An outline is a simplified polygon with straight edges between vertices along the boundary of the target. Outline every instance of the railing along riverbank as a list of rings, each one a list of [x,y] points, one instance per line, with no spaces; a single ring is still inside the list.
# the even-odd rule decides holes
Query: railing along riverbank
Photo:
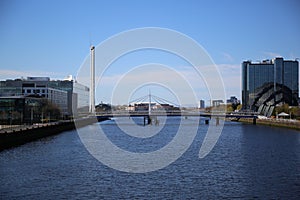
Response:
[[[256,122],[257,124],[270,126],[286,128],[298,130],[300,130],[300,122],[299,120],[283,119],[273,119],[270,118],[266,119],[257,119]],[[244,118],[239,120],[240,122],[251,123],[252,123],[252,121],[246,118]]]
[[[97,122],[94,116],[90,118],[83,118],[72,120],[66,120],[62,121],[43,124],[25,125],[6,127],[4,125],[0,131],[0,151],[9,148],[21,145],[38,139],[58,134],[65,131],[71,130],[85,126]]]

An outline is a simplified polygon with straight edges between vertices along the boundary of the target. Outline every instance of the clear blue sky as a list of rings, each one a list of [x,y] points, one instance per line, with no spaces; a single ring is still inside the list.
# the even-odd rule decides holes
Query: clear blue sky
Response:
[[[178,1],[170,0],[133,1],[129,0],[112,1],[90,0],[86,1],[82,0],[0,0],[0,79],[15,78],[22,76],[49,76],[57,78],[62,78],[68,74],[76,75],[77,71],[89,52],[90,41],[96,45],[113,35],[129,29],[145,27],[159,27],[173,29],[183,33],[194,39],[205,48],[215,62],[220,68],[221,73],[224,77],[227,96],[234,95],[240,97],[240,63],[244,60],[258,60],[282,56],[286,59],[300,58],[300,3],[296,0],[255,0],[251,1],[237,0],[220,1],[216,0],[205,1],[197,0]],[[229,80],[238,80],[235,84],[226,84]],[[106,98],[98,96],[98,101]],[[173,61],[172,65],[177,65]]]

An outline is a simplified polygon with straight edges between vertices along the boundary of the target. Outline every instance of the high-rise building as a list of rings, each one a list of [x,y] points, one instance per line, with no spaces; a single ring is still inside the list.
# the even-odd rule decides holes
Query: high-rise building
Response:
[[[276,58],[271,60],[265,60],[261,62],[257,63],[253,63],[250,61],[244,61],[242,64],[242,99],[243,109],[248,110],[256,111],[266,115],[270,116],[275,106],[284,104],[288,104],[291,106],[297,106],[298,102],[299,91],[298,93],[299,85],[298,70],[299,66],[298,61],[290,60],[285,60],[282,58]]]
[[[205,107],[205,101],[204,100],[200,100],[199,104],[199,108],[202,109],[206,108]]]

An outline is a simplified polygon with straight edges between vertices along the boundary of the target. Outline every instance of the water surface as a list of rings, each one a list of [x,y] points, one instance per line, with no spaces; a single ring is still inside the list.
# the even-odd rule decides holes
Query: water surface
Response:
[[[121,172],[110,168],[97,161],[85,148],[75,130],[29,143],[19,147],[0,152],[0,174],[1,180],[0,189],[1,199],[59,199],[63,198],[74,199],[147,199],[151,198],[158,199],[182,199],[219,198],[230,199],[235,198],[250,199],[257,198],[268,199],[272,198],[299,199],[300,195],[300,135],[298,131],[232,122],[226,122],[221,136],[213,150],[203,159],[198,158],[199,150],[208,127],[201,121],[197,134],[190,148],[175,162],[163,169],[152,172],[138,174]],[[160,133],[150,138],[140,139],[129,136],[124,133],[116,126],[114,121],[101,122],[101,126],[109,139],[121,148],[136,152],[148,152],[156,150],[169,143],[172,139],[180,121],[179,117],[166,120],[167,125],[161,129]],[[191,126],[197,126],[192,118],[184,122]],[[92,126],[87,126],[80,130],[89,130]]]

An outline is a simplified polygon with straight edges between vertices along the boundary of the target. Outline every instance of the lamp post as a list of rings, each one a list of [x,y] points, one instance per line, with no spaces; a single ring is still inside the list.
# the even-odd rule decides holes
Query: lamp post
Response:
[[[9,114],[9,120],[10,128],[12,128],[12,111],[10,109]]]
[[[33,107],[31,107],[31,125],[33,125]]]

